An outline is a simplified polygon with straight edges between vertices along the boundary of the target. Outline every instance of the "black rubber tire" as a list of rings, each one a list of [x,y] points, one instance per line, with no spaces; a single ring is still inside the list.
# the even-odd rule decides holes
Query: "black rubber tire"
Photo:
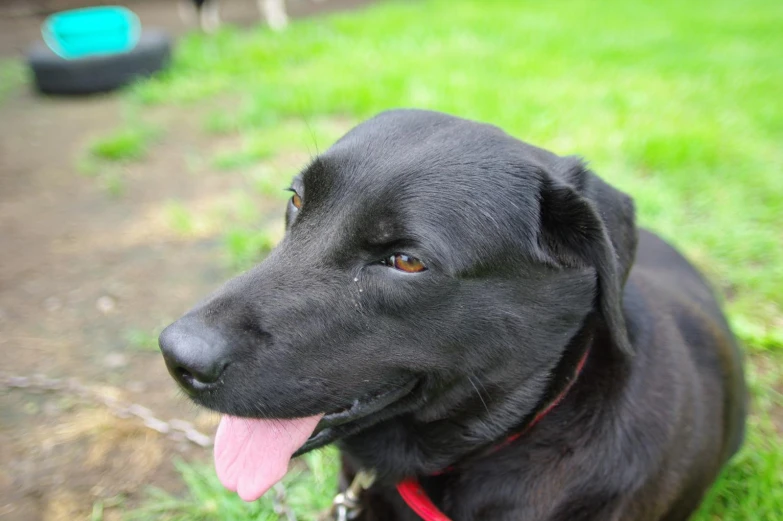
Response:
[[[33,45],[28,51],[27,62],[33,72],[36,87],[40,92],[48,94],[65,94],[74,95],[109,91],[127,84],[138,78],[149,76],[167,66],[170,60],[172,46],[170,37],[162,31],[154,30],[143,30],[137,45],[131,51],[124,53],[89,57],[67,60],[57,55],[42,42]]]

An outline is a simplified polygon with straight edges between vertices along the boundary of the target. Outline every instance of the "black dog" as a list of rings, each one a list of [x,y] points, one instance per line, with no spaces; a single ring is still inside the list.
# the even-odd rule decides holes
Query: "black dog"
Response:
[[[432,112],[407,110],[384,113],[356,127],[294,179],[284,240],[261,265],[236,278],[164,331],[159,342],[171,373],[196,402],[227,415],[218,431],[215,462],[225,485],[254,500],[283,475],[290,456],[336,441],[344,456],[346,474],[365,468],[377,472],[376,484],[362,494],[363,520],[419,520],[393,487],[402,480],[416,478],[433,503],[452,520],[674,521],[687,519],[743,438],[746,396],[740,352],[708,284],[680,254],[650,232],[636,231],[632,199],[601,181],[578,159],[558,156],[512,138],[496,128]]]

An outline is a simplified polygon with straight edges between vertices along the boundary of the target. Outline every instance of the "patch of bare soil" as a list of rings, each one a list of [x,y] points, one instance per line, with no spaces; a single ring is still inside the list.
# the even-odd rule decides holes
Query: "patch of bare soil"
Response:
[[[72,378],[96,388],[98,396],[112,396],[148,407],[158,419],[179,418],[199,423],[204,432],[211,432],[210,418],[205,419],[176,392],[157,352],[132,346],[127,339],[129,330],[152,331],[164,322],[178,316],[228,275],[215,232],[184,238],[172,230],[163,213],[170,199],[197,207],[241,188],[241,178],[205,171],[194,174],[185,162],[191,150],[209,148],[204,136],[195,135],[193,122],[172,120],[165,143],[155,148],[146,162],[124,168],[126,189],[120,198],[111,198],[98,179],[81,176],[74,167],[88,140],[119,124],[118,103],[109,97],[64,100],[42,99],[24,93],[0,107],[0,351],[4,356],[2,372],[18,375],[44,374],[53,378]],[[194,444],[172,442],[144,426],[138,418],[120,419],[109,414],[108,408],[64,391],[41,394],[32,390],[0,388],[0,519],[27,520],[83,519],[96,501],[123,495],[133,499],[148,485],[178,487],[170,462],[172,454],[208,455]]]
[[[211,434],[217,418],[190,405],[175,388],[154,345],[142,350],[127,339],[130,331],[152,331],[178,316],[228,277],[218,225],[198,227],[187,236],[173,229],[167,211],[173,199],[191,211],[196,221],[225,207],[237,191],[250,191],[243,177],[213,171],[204,159],[225,144],[201,131],[202,110],[157,109],[152,116],[167,129],[144,162],[120,166],[124,189],[120,197],[111,197],[99,179],[80,174],[76,166],[89,141],[121,125],[120,102],[115,96],[58,99],[40,97],[22,88],[0,105],[0,353],[3,358],[0,374],[28,376],[41,373],[50,378],[73,378],[94,389],[95,395],[86,399],[70,391],[39,392],[0,384],[0,519],[18,521],[86,519],[97,501],[120,506],[105,511],[103,519],[117,519],[122,509],[137,502],[146,488],[152,485],[176,491],[182,486],[172,466],[172,455],[208,459],[210,451],[188,442],[173,440],[145,426],[138,417],[118,418],[102,403],[111,398],[145,406],[158,420],[183,419],[194,423],[200,432]],[[15,55],[37,32],[41,17],[53,9],[88,3],[74,0],[11,2],[0,3],[0,56]],[[175,0],[129,2],[144,20],[179,29]],[[290,4],[292,14],[367,3],[356,0],[327,0],[317,4],[304,0]],[[235,20],[245,10],[256,20],[254,0],[225,2],[226,18]],[[262,215],[281,213],[281,204],[258,200]],[[304,157],[279,157],[275,161],[300,164],[308,159]]]

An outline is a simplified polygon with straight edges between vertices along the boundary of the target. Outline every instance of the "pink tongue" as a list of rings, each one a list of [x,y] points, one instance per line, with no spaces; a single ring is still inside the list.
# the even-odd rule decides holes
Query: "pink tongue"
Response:
[[[260,497],[286,474],[291,455],[304,444],[313,432],[322,415],[290,420],[267,420],[240,418],[229,416],[223,416],[216,434],[214,449],[214,457],[217,474],[224,487],[237,493],[244,501],[254,501]]]

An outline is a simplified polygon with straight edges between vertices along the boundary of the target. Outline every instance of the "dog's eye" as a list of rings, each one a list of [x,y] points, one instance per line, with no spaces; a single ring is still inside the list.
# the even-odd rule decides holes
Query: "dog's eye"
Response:
[[[296,209],[300,209],[302,205],[302,200],[300,196],[295,191],[291,199],[292,206],[293,205]]]
[[[381,262],[384,265],[395,268],[395,269],[409,273],[418,273],[426,270],[427,268],[421,260],[405,254],[398,253],[388,257]]]

